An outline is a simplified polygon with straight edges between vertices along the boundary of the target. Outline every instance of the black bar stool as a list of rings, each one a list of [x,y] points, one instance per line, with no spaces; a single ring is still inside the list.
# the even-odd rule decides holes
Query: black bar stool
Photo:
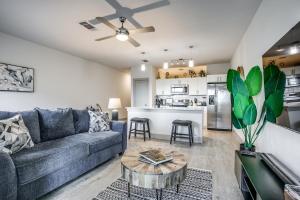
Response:
[[[190,147],[194,141],[193,138],[192,121],[188,120],[174,120],[172,123],[172,129],[170,141],[170,144],[172,144],[172,140],[175,141],[176,141],[176,138],[182,138],[189,139],[189,141]],[[188,127],[188,132],[187,134],[183,133],[178,133],[177,131],[177,127],[180,126],[184,126]]]
[[[146,134],[147,132],[150,140],[151,138],[149,122],[149,119],[147,118],[142,118],[134,117],[136,118],[132,118],[130,121],[129,140],[130,139],[131,133],[135,133],[134,134],[136,138],[136,134],[143,134],[144,138],[144,142],[146,139]],[[142,124],[143,129],[142,130],[138,129],[137,130],[137,126],[138,124]],[[147,125],[147,129],[146,131],[145,125]],[[132,125],[134,124],[134,129]]]

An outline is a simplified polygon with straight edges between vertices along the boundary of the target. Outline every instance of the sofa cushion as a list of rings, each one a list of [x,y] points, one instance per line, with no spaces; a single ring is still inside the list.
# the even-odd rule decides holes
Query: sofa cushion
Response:
[[[40,129],[38,113],[36,110],[32,110],[34,111],[13,112],[6,112],[0,111],[0,120],[9,118],[14,116],[18,114],[21,114],[25,124],[29,131],[29,133],[34,143],[39,143],[41,142],[40,133]]]
[[[90,117],[88,111],[89,110],[77,110],[73,109],[72,108],[75,131],[76,134],[81,133],[88,132],[89,128],[89,123]]]
[[[36,110],[38,111],[41,131],[41,138],[42,142],[65,137],[71,135],[75,134],[75,131],[73,119],[72,109],[60,109],[53,111],[42,109],[37,108]]]
[[[34,144],[29,133],[28,129],[25,124],[21,115],[17,114],[16,116],[7,119],[1,120],[0,121],[0,150],[9,154],[13,154],[25,148],[30,148],[34,146]]]
[[[85,143],[89,145],[89,148],[90,154],[97,152],[116,144],[122,143],[122,136],[119,132],[109,131],[103,131],[105,132],[87,133],[83,133],[74,135],[67,137],[73,140],[78,141]]]
[[[23,150],[17,153],[12,155],[12,158],[17,170],[19,184],[25,184],[33,181],[38,179],[43,176],[47,175],[63,167],[67,164],[73,161],[78,160],[89,155],[89,149],[88,145],[79,141],[63,138],[61,139],[53,140],[37,144],[32,148]]]

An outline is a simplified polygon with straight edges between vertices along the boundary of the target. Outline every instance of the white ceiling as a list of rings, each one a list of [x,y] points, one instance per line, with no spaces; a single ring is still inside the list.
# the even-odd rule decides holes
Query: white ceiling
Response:
[[[0,31],[9,34],[53,48],[67,52],[71,54],[117,68],[125,68],[139,64],[142,59],[148,59],[154,66],[160,66],[164,60],[193,57],[196,64],[216,63],[230,60],[237,45],[261,2],[261,0],[111,0],[15,0],[0,0]],[[106,1],[117,1],[123,6],[131,9],[160,1],[169,4],[162,7],[134,14],[133,18],[143,26],[155,26],[156,33],[137,34],[133,36],[142,46],[136,48],[127,42],[119,42],[114,38],[100,42],[95,42],[94,39],[113,34],[115,32],[103,24],[97,24],[97,31],[90,31],[77,24],[84,20],[90,20],[98,16],[106,16],[116,12]],[[120,25],[117,19],[110,21],[117,26]],[[128,21],[124,27],[135,28]],[[189,50],[188,45],[196,45],[193,51]],[[162,50],[166,48],[170,50],[166,53]],[[142,51],[146,52],[145,56],[140,55]]]

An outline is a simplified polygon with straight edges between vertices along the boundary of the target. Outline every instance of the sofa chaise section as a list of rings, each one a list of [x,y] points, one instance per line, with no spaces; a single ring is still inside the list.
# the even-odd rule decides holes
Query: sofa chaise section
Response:
[[[11,156],[6,153],[0,152],[0,199],[7,200],[13,200],[17,199],[17,175],[16,171],[15,166],[11,157]]]

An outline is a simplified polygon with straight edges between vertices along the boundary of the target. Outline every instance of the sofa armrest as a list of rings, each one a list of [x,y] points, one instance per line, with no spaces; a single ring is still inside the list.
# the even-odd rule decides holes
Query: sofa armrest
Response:
[[[3,200],[16,200],[17,198],[17,178],[16,169],[11,157],[10,156],[9,154],[2,152],[0,152],[0,199]]]
[[[111,130],[114,131],[118,132],[122,134],[122,153],[124,153],[127,147],[127,122],[125,121],[112,121],[111,124]]]

